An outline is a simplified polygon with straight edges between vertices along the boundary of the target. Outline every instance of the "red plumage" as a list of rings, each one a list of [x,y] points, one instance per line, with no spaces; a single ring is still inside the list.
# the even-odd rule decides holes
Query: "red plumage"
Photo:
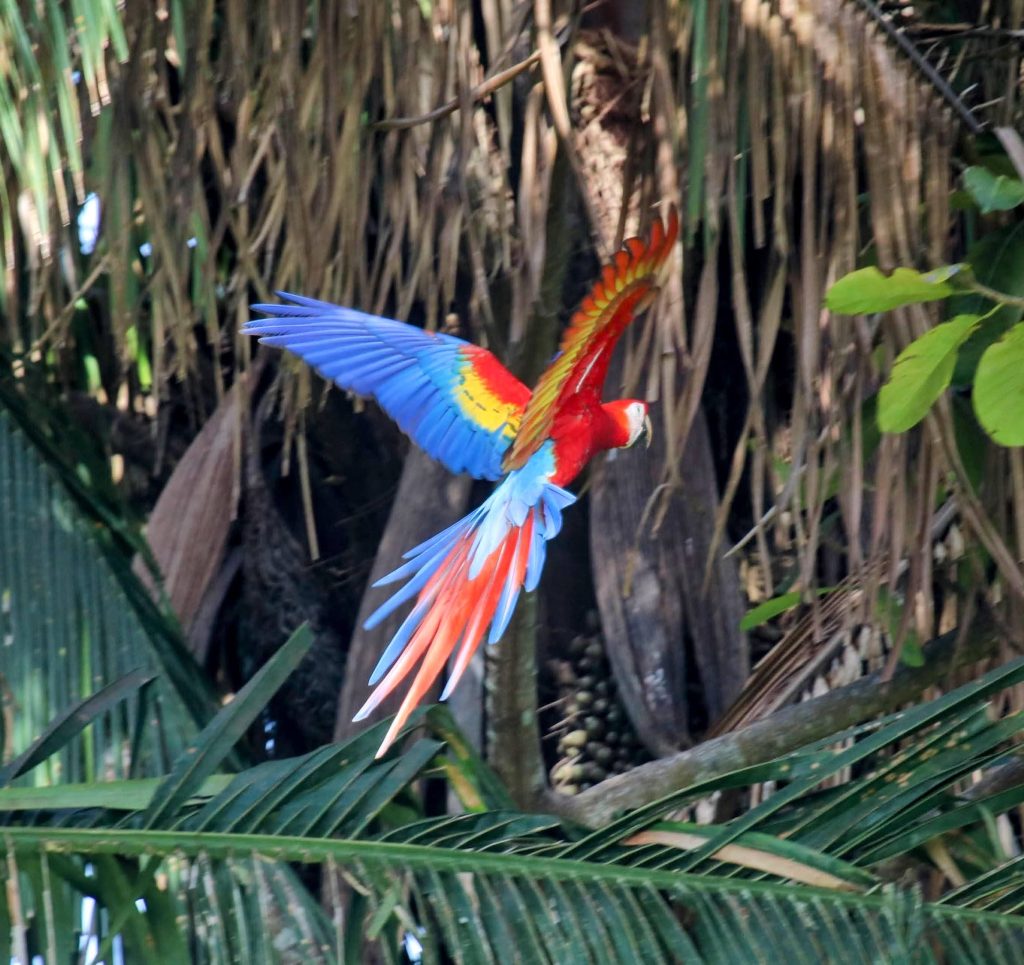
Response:
[[[304,356],[345,387],[372,393],[418,443],[453,468],[462,467],[481,478],[495,478],[498,464],[505,477],[483,505],[443,533],[406,554],[406,563],[380,583],[408,580],[366,623],[371,627],[403,603],[415,598],[415,606],[385,651],[369,682],[378,684],[356,719],[364,718],[417,668],[400,708],[377,754],[382,755],[453,654],[447,696],[485,636],[497,643],[511,616],[521,589],[534,590],[543,566],[546,542],[561,529],[561,511],[576,500],[565,488],[597,452],[633,444],[649,427],[646,402],[626,399],[602,404],[601,394],[613,350],[626,326],[654,300],[658,275],[677,241],[678,215],[671,207],[666,225],[656,219],[647,239],[628,238],[570,320],[557,355],[531,392],[488,351],[447,336],[432,336],[403,324],[292,295],[292,306],[257,306],[274,318],[252,323],[246,328]]]

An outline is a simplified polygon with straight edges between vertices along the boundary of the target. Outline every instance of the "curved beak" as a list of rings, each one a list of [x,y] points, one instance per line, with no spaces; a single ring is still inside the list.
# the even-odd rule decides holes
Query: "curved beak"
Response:
[[[645,442],[645,448],[649,449],[653,438],[653,426],[649,415],[645,415],[643,426],[642,436]]]

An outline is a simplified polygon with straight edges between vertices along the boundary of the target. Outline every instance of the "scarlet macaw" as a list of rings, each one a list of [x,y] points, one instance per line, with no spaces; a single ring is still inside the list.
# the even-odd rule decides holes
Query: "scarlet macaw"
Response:
[[[455,337],[281,291],[285,304],[256,304],[252,308],[271,317],[247,322],[243,331],[295,353],[341,387],[375,399],[413,441],[452,471],[501,482],[481,506],[441,533],[404,554],[405,564],[373,585],[408,581],[365,622],[369,629],[414,596],[417,601],[381,657],[368,683],[377,686],[354,719],[365,718],[420,663],[419,669],[377,754],[380,758],[453,653],[455,657],[441,700],[452,691],[486,633],[489,644],[497,643],[510,621],[521,589],[535,590],[545,561],[546,543],[560,531],[562,511],[577,499],[566,487],[597,452],[631,446],[651,430],[647,403],[630,399],[600,402],[611,354],[625,327],[655,298],[657,277],[678,235],[678,217],[673,207],[666,226],[656,219],[646,240],[628,238],[569,322],[557,354],[532,392],[485,349]]]

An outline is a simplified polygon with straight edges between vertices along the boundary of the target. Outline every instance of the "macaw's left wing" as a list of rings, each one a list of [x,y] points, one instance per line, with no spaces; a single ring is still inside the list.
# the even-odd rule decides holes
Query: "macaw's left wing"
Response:
[[[527,405],[511,448],[504,454],[503,467],[507,471],[523,466],[549,436],[555,417],[565,398],[582,393],[592,394],[595,405],[599,401],[609,362],[619,337],[630,322],[648,306],[657,292],[658,275],[676,240],[678,232],[678,216],[674,206],[670,208],[667,226],[656,220],[647,239],[629,238],[611,263],[603,268],[601,277],[573,316],[562,338],[559,352],[541,377]]]
[[[530,393],[488,350],[447,334],[428,332],[407,324],[297,295],[278,292],[289,304],[258,304],[251,307],[272,317],[247,321],[242,332],[260,336],[261,342],[289,349],[345,389],[374,398],[414,442],[452,471],[492,480],[502,477],[501,459],[514,436]]]

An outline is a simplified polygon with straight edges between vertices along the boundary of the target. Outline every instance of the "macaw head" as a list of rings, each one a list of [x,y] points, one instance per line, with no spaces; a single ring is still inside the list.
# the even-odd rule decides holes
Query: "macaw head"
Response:
[[[632,446],[642,438],[648,448],[652,438],[652,426],[647,403],[639,400],[618,400],[614,402],[604,404],[604,408],[616,423],[615,448],[627,448]]]

